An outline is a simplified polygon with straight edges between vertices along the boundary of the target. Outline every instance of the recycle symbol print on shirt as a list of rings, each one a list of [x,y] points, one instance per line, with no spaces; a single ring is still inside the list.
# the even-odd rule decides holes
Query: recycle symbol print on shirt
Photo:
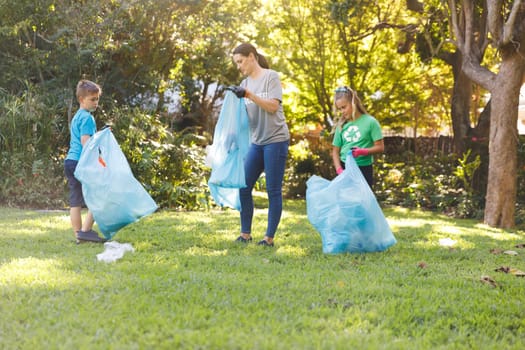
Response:
[[[360,140],[361,136],[359,129],[357,126],[353,125],[354,126],[349,126],[344,132],[342,136],[343,136],[343,139],[347,142],[356,142]]]

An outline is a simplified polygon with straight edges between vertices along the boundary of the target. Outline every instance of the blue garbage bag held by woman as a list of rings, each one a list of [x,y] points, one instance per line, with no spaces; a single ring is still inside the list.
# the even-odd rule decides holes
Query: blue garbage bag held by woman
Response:
[[[247,153],[250,143],[250,137],[247,110],[244,102],[244,98],[239,99],[230,91],[227,90],[214,133],[213,144],[208,147],[207,158],[207,162],[212,169],[208,184],[212,196],[214,200],[218,205],[230,207],[235,209],[241,211],[241,207],[239,193],[239,189],[246,187],[244,167],[244,159]]]
[[[157,205],[139,182],[135,179],[127,161],[109,127],[94,134],[84,146],[77,166],[74,175],[82,184],[82,188],[84,199],[102,233],[107,239],[111,239],[121,228],[140,219],[140,218],[156,211]]]
[[[345,170],[332,181],[327,180],[314,174],[307,182],[307,189],[306,196],[308,220],[321,233],[323,252],[331,254],[348,252],[353,253],[376,252],[383,251],[396,243],[396,241],[373,193],[351,154],[346,157]]]

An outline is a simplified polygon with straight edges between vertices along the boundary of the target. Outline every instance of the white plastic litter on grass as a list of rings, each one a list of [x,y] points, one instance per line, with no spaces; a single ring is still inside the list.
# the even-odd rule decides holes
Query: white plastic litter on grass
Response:
[[[440,240],[439,238],[439,243],[441,246],[450,247],[456,244],[457,242],[457,241],[450,238],[441,238]]]
[[[105,249],[103,253],[97,254],[97,260],[109,263],[109,262],[113,262],[123,257],[126,252],[134,252],[134,249],[130,243],[120,243],[116,241],[104,242],[104,247]]]

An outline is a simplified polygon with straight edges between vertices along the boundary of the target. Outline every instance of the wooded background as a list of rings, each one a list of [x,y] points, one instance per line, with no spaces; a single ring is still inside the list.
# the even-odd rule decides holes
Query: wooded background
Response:
[[[386,132],[410,137],[451,135],[458,160],[470,151],[467,162],[475,162],[476,156],[487,157],[487,176],[482,193],[485,223],[493,226],[514,227],[519,175],[518,151],[521,146],[517,132],[517,104],[525,70],[525,2],[521,0],[475,1],[405,1],[271,0],[265,1],[159,0],[27,1],[1,0],[0,5],[0,203],[12,205],[56,205],[63,200],[62,162],[68,146],[68,123],[78,107],[73,92],[80,78],[92,79],[103,86],[103,97],[96,118],[100,125],[110,123],[137,176],[162,206],[189,209],[201,207],[209,202],[206,190],[206,170],[202,163],[203,147],[210,142],[225,86],[240,83],[241,77],[231,59],[231,50],[241,42],[252,42],[269,60],[272,68],[279,72],[283,81],[285,113],[294,136],[289,167],[297,165],[307,144],[299,142],[305,130],[318,129],[328,135],[334,118],[333,93],[336,86],[347,85],[358,91],[370,113],[378,119]],[[316,170],[328,174],[331,164],[326,163],[323,156],[313,156]],[[479,147],[472,147],[472,138],[485,144],[483,156]]]

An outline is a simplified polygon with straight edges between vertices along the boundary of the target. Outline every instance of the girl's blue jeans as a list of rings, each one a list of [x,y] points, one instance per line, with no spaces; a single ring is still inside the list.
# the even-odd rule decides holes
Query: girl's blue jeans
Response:
[[[264,170],[266,177],[266,186],[269,204],[267,230],[265,236],[273,238],[279,224],[282,212],[282,190],[283,180],[288,151],[289,141],[285,141],[264,145],[259,145],[251,144],[244,162],[244,167],[247,187],[240,190],[241,213],[240,211],[241,227],[241,233],[251,233],[252,222],[254,210],[254,206],[252,192],[254,185]]]

